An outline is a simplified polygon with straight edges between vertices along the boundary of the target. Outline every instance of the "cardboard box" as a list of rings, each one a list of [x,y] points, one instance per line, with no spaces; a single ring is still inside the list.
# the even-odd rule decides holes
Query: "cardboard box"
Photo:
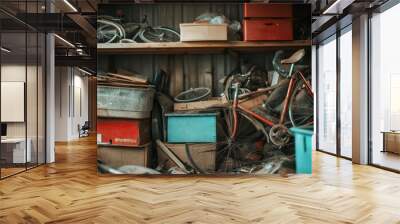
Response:
[[[196,164],[199,168],[209,172],[214,172],[216,164],[216,144],[189,144],[189,149],[191,153],[191,156]],[[184,162],[189,165],[191,165],[190,161],[186,153],[185,144],[165,144],[174,154]],[[157,151],[158,161],[159,165],[164,163],[164,168],[168,169],[172,167],[176,166],[158,146]]]
[[[150,144],[138,147],[117,146],[115,145],[98,144],[97,149],[97,159],[101,161],[105,164],[112,167],[118,167],[128,165],[134,165],[147,167],[151,164],[149,164],[150,153],[149,155],[150,149]]]
[[[180,29],[181,41],[227,41],[228,39],[228,28],[227,24],[220,24],[196,23],[183,23],[185,24],[180,24]]]

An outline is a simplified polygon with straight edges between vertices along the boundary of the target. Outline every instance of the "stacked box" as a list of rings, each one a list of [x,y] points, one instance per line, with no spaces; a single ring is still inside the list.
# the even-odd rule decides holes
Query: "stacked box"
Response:
[[[151,139],[150,136],[150,119],[130,119],[108,118],[98,118],[97,124],[98,142],[104,144],[116,145],[127,146],[140,146],[149,143]]]
[[[167,139],[168,143],[215,143],[217,140],[216,119],[217,113],[195,113],[191,114],[185,113],[171,113],[165,115],[167,118]]]
[[[285,4],[277,4],[255,3],[244,3],[244,18],[245,18],[243,22],[244,38],[245,41],[278,41],[293,40],[293,10],[291,5]]]
[[[97,148],[97,158],[109,166],[114,167],[119,167],[127,165],[134,165],[147,167],[150,165],[149,160],[150,144],[145,145],[137,147],[131,147],[115,145],[99,144]]]
[[[114,86],[98,86],[97,93],[98,94],[97,107],[98,116],[97,125],[98,159],[103,163],[109,166],[117,168],[121,166],[130,165],[149,167],[149,147],[151,140],[151,124],[150,120],[152,107],[153,107],[154,89],[149,88],[116,87]]]
[[[207,172],[214,172],[216,167],[216,144],[209,143],[207,144],[188,144],[190,154],[193,160],[198,167],[203,170]],[[188,156],[185,149],[185,144],[165,144],[181,161],[191,166],[192,166]],[[157,150],[158,160],[159,165],[161,165],[164,169],[168,169],[177,165],[158,147]]]

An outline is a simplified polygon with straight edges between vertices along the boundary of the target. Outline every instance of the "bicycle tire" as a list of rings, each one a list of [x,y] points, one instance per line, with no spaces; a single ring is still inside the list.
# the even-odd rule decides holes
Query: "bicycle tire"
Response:
[[[177,102],[185,103],[186,102],[193,102],[201,100],[206,98],[211,95],[211,89],[207,88],[200,87],[198,88],[194,88],[180,93],[173,99]]]
[[[289,105],[288,112],[290,121],[293,127],[297,127],[299,126],[306,125],[308,120],[312,118],[313,116],[313,103],[314,99],[306,93],[305,93],[308,98],[306,103],[311,104],[311,105],[299,109],[297,109],[302,111],[303,112],[308,112],[309,114],[310,115],[297,116],[294,107],[295,101],[298,95],[301,91],[307,91],[303,88],[304,82],[301,78],[296,84],[296,85],[295,89],[294,89],[289,101]]]
[[[99,25],[98,26],[97,34],[99,34],[104,27],[109,26],[114,28],[117,32],[114,36],[114,37],[109,40],[104,42],[105,43],[110,43],[114,42],[117,38],[119,35],[119,39],[124,39],[126,35],[124,28],[119,24],[109,20],[105,19],[99,19],[98,21],[97,19],[97,24],[103,24],[103,26]]]
[[[231,128],[233,125],[232,114],[228,114],[232,110],[227,108],[221,110],[224,115],[222,120],[223,124],[221,124],[221,119],[218,123],[219,127],[223,135],[217,143],[217,170],[224,172],[234,172],[232,171],[239,168],[243,166],[242,165],[250,162],[243,154],[243,148],[251,148],[249,147],[242,147],[250,144],[250,145],[255,143],[255,141],[262,140],[269,142],[269,135],[265,129],[264,125],[241,110],[237,110],[238,124],[238,129],[234,141],[231,136],[232,132]],[[251,153],[256,153],[256,151],[249,151],[248,155]],[[231,164],[227,164],[229,160]]]
[[[161,27],[154,27],[150,29],[144,29],[140,31],[139,32],[139,37],[142,41],[147,43],[158,42],[176,42],[180,41],[180,34],[176,31],[170,28],[159,26]],[[163,32],[169,34],[173,37],[172,39],[160,40],[151,40],[151,37],[153,37],[156,35],[151,35],[150,30],[158,31]]]

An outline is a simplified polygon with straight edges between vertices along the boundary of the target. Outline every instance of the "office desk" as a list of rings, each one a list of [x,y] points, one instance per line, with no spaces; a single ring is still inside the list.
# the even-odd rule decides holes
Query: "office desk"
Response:
[[[1,139],[1,154],[2,158],[1,159],[6,161],[6,163],[12,163],[17,164],[22,163],[31,162],[31,156],[32,158],[31,150],[32,142],[30,138],[27,139],[27,143],[26,152],[25,149],[25,138],[4,138],[6,139]]]

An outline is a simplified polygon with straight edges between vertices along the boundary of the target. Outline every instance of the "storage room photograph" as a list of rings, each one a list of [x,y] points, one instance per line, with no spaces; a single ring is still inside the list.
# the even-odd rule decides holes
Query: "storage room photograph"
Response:
[[[190,3],[185,1],[168,3],[162,2],[123,4],[99,4],[97,20],[97,167],[99,174],[164,175],[228,175],[311,174],[312,137],[314,128],[314,92],[311,75],[311,6],[307,4],[245,3],[235,1]]]

